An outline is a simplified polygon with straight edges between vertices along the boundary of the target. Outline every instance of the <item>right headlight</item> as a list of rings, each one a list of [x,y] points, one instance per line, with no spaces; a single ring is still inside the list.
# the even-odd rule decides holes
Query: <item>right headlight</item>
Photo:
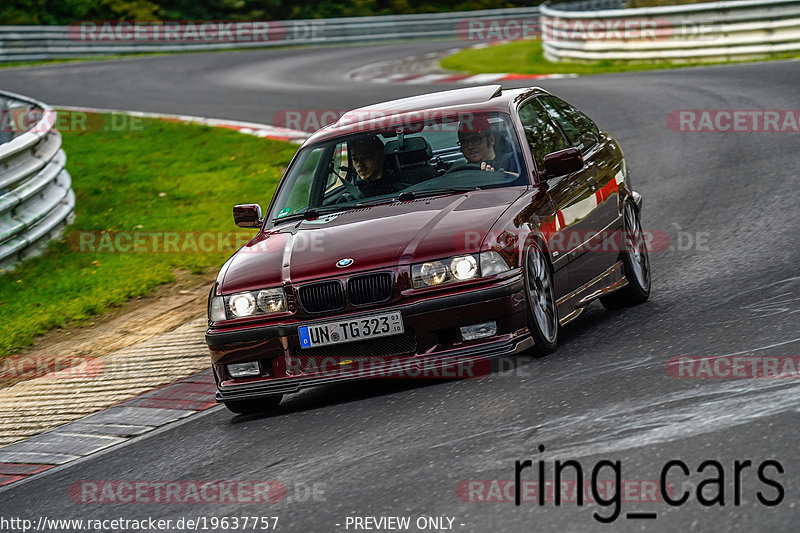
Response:
[[[507,263],[498,252],[491,251],[478,254],[465,254],[444,259],[425,262],[412,265],[412,284],[414,288],[421,288],[440,285],[447,283],[494,275],[509,270]]]

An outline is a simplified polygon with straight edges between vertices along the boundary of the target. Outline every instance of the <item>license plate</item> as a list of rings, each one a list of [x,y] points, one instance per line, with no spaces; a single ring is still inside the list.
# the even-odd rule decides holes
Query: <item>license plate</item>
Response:
[[[404,330],[401,313],[397,311],[387,313],[305,326],[299,326],[298,331],[302,349],[326,345],[344,343],[393,335],[402,334]]]

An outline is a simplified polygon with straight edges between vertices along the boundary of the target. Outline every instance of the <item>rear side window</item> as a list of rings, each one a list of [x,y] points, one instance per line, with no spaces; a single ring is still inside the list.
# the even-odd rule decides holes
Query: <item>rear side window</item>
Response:
[[[539,171],[544,170],[544,156],[550,153],[565,149],[570,147],[563,135],[550,119],[548,114],[536,99],[530,99],[519,108],[519,116],[524,129],[529,148]]]
[[[541,104],[542,103],[550,116],[556,121],[566,134],[571,146],[579,148],[584,153],[598,142],[599,136],[599,130],[594,122],[586,115],[558,98],[551,96],[540,97]]]

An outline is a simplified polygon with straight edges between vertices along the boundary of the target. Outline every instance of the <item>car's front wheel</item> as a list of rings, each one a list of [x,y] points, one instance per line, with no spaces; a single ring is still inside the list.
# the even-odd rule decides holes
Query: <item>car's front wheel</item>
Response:
[[[558,339],[558,314],[550,264],[543,251],[537,245],[530,245],[526,251],[525,266],[525,282],[528,305],[528,326],[534,341],[533,352],[537,355],[545,355],[555,350]]]
[[[624,229],[624,249],[621,255],[625,273],[628,283],[625,287],[611,294],[600,299],[602,304],[608,309],[616,309],[645,302],[649,299],[651,285],[649,256],[638,213],[633,203],[629,201],[625,205],[623,213]]]
[[[282,399],[282,395],[276,395],[263,398],[248,400],[232,400],[224,402],[227,409],[236,414],[254,414],[267,412],[277,409]]]

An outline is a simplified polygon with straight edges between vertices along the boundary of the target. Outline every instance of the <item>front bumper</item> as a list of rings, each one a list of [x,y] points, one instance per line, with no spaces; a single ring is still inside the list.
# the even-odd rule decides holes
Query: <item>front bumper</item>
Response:
[[[423,379],[438,379],[479,377],[488,373],[490,368],[487,363],[494,358],[517,354],[531,347],[533,342],[530,336],[521,336],[507,341],[495,342],[482,347],[453,350],[446,354],[423,357],[412,357],[403,362],[401,373],[403,379],[414,379],[414,376]],[[224,386],[220,384],[215,397],[218,402],[252,399],[268,396],[298,392],[302,389],[334,383],[364,379],[393,378],[393,373],[387,368],[353,372],[332,372],[329,376],[324,372],[319,375],[268,379],[255,382]]]
[[[521,352],[532,345],[527,329],[527,304],[522,273],[489,287],[424,299],[410,303],[370,309],[372,315],[389,309],[401,311],[406,331],[415,335],[415,348],[410,352],[388,356],[395,363],[399,362],[403,371],[398,375],[387,374],[388,367],[361,366],[356,370],[338,367],[330,371],[286,372],[292,363],[307,357],[308,351],[300,349],[297,337],[297,324],[281,324],[253,327],[232,331],[208,331],[206,336],[218,382],[217,401],[249,399],[296,392],[305,388],[337,382],[386,377],[430,378],[467,377],[485,374],[490,359]],[[271,375],[248,379],[234,380],[227,377],[225,364],[257,360],[271,369]],[[473,341],[462,341],[456,333],[460,327],[495,320],[498,332],[493,336]],[[386,356],[377,354],[375,360]],[[337,316],[328,320],[347,317]]]

